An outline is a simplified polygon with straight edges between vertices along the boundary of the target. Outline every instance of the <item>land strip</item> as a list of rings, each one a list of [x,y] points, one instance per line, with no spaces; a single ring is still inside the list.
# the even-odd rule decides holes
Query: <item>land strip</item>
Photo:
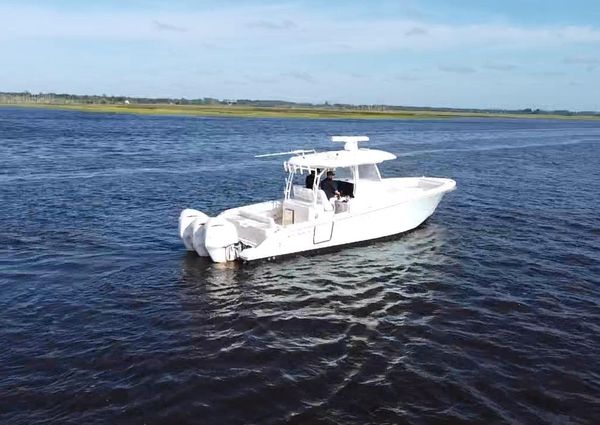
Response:
[[[45,108],[96,113],[123,113],[149,115],[176,115],[216,117],[289,118],[322,119],[437,119],[460,118],[490,118],[535,119],[586,120],[600,120],[600,114],[560,114],[535,111],[518,113],[489,111],[455,111],[428,109],[387,109],[381,108],[368,110],[355,107],[351,108],[331,106],[324,107],[316,106],[262,106],[227,104],[205,105],[195,105],[152,103],[108,104],[74,103],[65,104],[49,103],[14,102],[0,105],[5,106],[35,108]]]
[[[577,120],[600,120],[600,113],[595,111],[586,111],[574,112],[566,110],[547,111],[529,108],[517,110],[448,108],[383,105],[368,105],[299,103],[279,100],[252,100],[248,99],[222,100],[211,98],[188,99],[182,98],[142,98],[119,96],[95,95],[77,95],[61,93],[0,92],[0,106],[12,106],[32,108],[47,108],[87,112],[139,114],[148,115],[178,115],[224,117],[341,119],[432,119],[455,118],[513,118]]]

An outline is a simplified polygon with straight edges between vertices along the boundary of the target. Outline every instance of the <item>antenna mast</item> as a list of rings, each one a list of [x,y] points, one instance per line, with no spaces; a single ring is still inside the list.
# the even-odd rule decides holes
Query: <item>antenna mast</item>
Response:
[[[332,136],[331,140],[335,143],[340,142],[345,143],[344,150],[351,151],[358,150],[358,142],[365,142],[369,141],[369,136]]]

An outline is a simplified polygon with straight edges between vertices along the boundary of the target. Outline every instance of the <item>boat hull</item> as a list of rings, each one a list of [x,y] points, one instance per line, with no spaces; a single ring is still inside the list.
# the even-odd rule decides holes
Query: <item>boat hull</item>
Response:
[[[384,238],[400,234],[416,228],[433,214],[445,193],[455,190],[456,182],[450,179],[421,177],[417,178],[399,178],[385,179],[371,186],[364,184],[358,196],[347,201],[337,200],[334,208],[325,197],[328,206],[314,212],[315,204],[303,202],[288,204],[283,201],[268,201],[231,209],[223,212],[216,217],[210,218],[199,211],[187,209],[182,212],[180,219],[180,234],[187,248],[192,248],[200,255],[208,255],[216,263],[236,260],[249,261],[272,258],[293,254],[330,248]]]
[[[244,261],[250,261],[334,247],[383,238],[407,232],[417,227],[432,215],[445,193],[437,193],[408,201],[368,210],[357,214],[336,214],[333,219],[300,224],[283,228],[269,237],[257,247],[243,250],[240,254],[240,259]]]

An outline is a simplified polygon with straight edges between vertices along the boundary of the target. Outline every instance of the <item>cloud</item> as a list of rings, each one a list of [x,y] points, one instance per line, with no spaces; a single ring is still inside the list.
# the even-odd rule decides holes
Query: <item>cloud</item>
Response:
[[[273,76],[257,75],[251,75],[245,74],[247,75],[244,75],[247,80],[254,83],[263,84],[273,84],[278,83],[279,79]]]
[[[402,81],[411,82],[420,80],[421,78],[413,74],[397,73],[399,74],[393,74],[390,79]]]
[[[201,41],[221,48],[248,52],[253,49],[284,55],[411,51],[461,51],[467,48],[479,48],[509,47],[514,50],[525,50],[535,48],[557,48],[573,45],[600,44],[600,28],[596,26],[526,26],[490,23],[476,24],[444,24],[428,22],[425,17],[409,19],[404,17],[337,19],[325,12],[320,13],[296,3],[263,5],[247,3],[243,6],[224,5],[184,12],[175,10],[161,13],[160,20],[155,20],[156,10],[122,10],[110,13],[106,11],[59,10],[40,6],[0,6],[0,14],[3,18],[0,41],[11,41],[27,39],[61,39],[127,42],[140,41],[172,40],[195,46]],[[273,37],[273,31],[277,31],[277,37]]]
[[[593,57],[573,56],[575,57],[565,57],[562,62],[568,65],[580,65],[585,67],[587,71],[594,71],[600,64],[600,59]]]
[[[276,21],[259,20],[248,22],[245,26],[249,28],[254,28],[272,30],[283,30],[292,29],[297,26],[295,22],[288,19]]]
[[[440,70],[445,72],[459,74],[471,74],[476,72],[475,68],[464,66],[442,66],[438,68],[440,69]]]
[[[483,66],[483,67],[490,70],[499,71],[509,71],[513,70],[517,67],[516,66],[511,64],[497,63],[488,63],[484,65]]]
[[[282,76],[302,81],[309,83],[313,83],[315,82],[315,78],[313,76],[306,72],[289,72],[291,73],[286,73],[282,74]]]
[[[424,29],[420,27],[413,27],[404,33],[404,35],[409,37],[411,36],[415,36],[424,35],[428,34],[427,30]]]
[[[584,57],[578,56],[580,57],[567,57],[563,59],[563,63],[568,64],[574,64],[591,65],[595,65],[600,64],[600,59],[596,58],[588,57]]]
[[[566,74],[567,73],[556,71],[543,71],[539,72],[536,72],[532,74],[536,76],[549,77],[556,77],[565,76]]]
[[[154,27],[158,30],[161,31],[182,32],[186,32],[187,28],[182,27],[173,25],[156,20],[153,20]]]

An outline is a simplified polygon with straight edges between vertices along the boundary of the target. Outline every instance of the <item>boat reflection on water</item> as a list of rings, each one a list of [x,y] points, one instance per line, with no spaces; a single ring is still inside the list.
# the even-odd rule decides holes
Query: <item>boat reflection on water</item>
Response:
[[[232,314],[238,309],[248,316],[311,317],[341,319],[366,323],[373,327],[372,320],[382,317],[395,321],[399,319],[398,314],[390,315],[388,310],[391,306],[395,312],[400,313],[397,305],[407,298],[430,297],[434,290],[436,283],[442,280],[440,270],[450,259],[442,252],[446,241],[445,227],[434,223],[426,223],[413,231],[391,240],[329,252],[245,264],[233,263],[214,263],[209,259],[189,253],[183,258],[181,283],[183,291],[198,298],[187,301],[209,303],[203,307],[212,310],[214,314]]]

